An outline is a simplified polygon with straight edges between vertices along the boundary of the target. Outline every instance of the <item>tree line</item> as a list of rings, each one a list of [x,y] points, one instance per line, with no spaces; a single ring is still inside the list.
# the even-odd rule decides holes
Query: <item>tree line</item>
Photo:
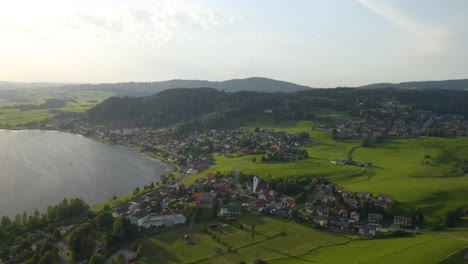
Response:
[[[299,120],[310,120],[316,118],[316,108],[326,108],[346,112],[352,116],[358,116],[367,109],[376,108],[391,100],[400,102],[410,108],[433,111],[442,114],[452,113],[468,116],[468,109],[465,104],[468,99],[468,92],[462,91],[436,90],[404,90],[391,88],[383,89],[363,89],[347,88],[325,89],[313,89],[291,93],[275,93],[249,92],[245,91],[230,93],[209,88],[185,89],[181,88],[163,91],[154,95],[145,97],[111,97],[88,111],[86,115],[88,121],[92,124],[107,124],[117,126],[138,126],[161,127],[179,123],[178,131],[182,133],[191,130],[200,130],[219,127],[224,125],[228,119],[245,116],[254,113],[261,113],[265,109],[272,109],[272,116],[277,121],[294,119]]]

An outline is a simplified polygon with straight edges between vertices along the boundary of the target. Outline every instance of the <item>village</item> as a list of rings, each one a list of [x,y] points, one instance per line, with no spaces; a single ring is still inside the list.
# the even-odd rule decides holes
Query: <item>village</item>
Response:
[[[304,202],[296,203],[295,198],[281,193],[274,189],[266,183],[259,180],[257,176],[249,177],[250,181],[241,185],[233,175],[207,174],[205,178],[198,179],[190,186],[180,183],[172,182],[165,186],[145,194],[118,206],[113,212],[114,217],[124,216],[133,224],[146,228],[177,225],[186,223],[191,217],[187,215],[187,208],[206,208],[216,214],[209,219],[224,222],[233,222],[243,215],[263,215],[287,218],[298,222],[311,223],[317,228],[326,229],[336,232],[351,233],[372,237],[385,228],[418,228],[422,223],[422,215],[417,213],[412,216],[392,214],[393,199],[390,195],[382,194],[374,195],[368,192],[353,192],[345,190],[323,179],[318,179]]]
[[[415,110],[408,110],[395,107],[384,107],[381,108],[362,110],[359,118],[355,118],[335,123],[333,127],[329,127],[328,131],[332,132],[334,138],[359,138],[371,136],[378,137],[384,136],[392,138],[408,138],[424,136],[468,136],[468,121],[464,120],[464,116],[451,114],[441,115],[431,111]]]
[[[212,157],[222,155],[226,157],[236,157],[255,154],[263,154],[262,162],[284,162],[297,160],[308,157],[308,153],[298,148],[312,143],[307,132],[292,134],[282,131],[277,132],[269,129],[256,129],[255,132],[250,132],[246,129],[240,128],[235,129],[217,130],[213,129],[206,132],[196,132],[183,136],[177,136],[169,129],[134,128],[110,129],[103,126],[92,126],[92,132],[96,138],[113,142],[120,142],[140,147],[146,152],[150,152],[182,168],[182,172],[190,174],[196,174],[208,168],[212,163]]]

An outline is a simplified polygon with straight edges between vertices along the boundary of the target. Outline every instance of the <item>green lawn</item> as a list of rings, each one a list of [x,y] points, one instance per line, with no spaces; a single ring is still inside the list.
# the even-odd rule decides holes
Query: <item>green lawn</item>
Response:
[[[333,263],[422,263],[427,264],[434,263],[438,263],[453,253],[468,245],[468,242],[435,234],[426,234],[422,235],[416,235],[415,237],[373,240],[358,240],[342,245],[321,248],[304,255],[293,258],[288,258],[270,262],[275,264],[286,263],[324,263],[322,264]]]
[[[191,245],[183,238],[186,233],[186,226],[181,226],[137,241],[128,246],[143,244],[143,257],[140,263],[238,263],[242,260],[249,263],[258,257],[268,260],[284,258],[285,254],[289,256],[301,255],[319,247],[344,243],[352,238],[343,235],[323,232],[308,228],[293,222],[275,218],[256,216],[245,216],[240,218],[239,222],[231,223],[226,227],[220,227],[216,229],[210,229],[210,234],[202,231],[207,223],[199,223],[195,225],[192,235],[196,244]],[[251,228],[255,223],[255,236],[252,242]],[[216,253],[216,248],[223,250],[222,254]],[[244,224],[244,230],[239,229],[240,224]],[[219,238],[219,242],[212,238]]]

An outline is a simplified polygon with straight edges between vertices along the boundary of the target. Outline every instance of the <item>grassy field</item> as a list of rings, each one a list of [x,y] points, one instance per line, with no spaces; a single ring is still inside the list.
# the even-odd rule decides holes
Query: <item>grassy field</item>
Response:
[[[414,237],[373,240],[366,240],[352,241],[346,244],[335,246],[320,248],[304,255],[293,258],[288,258],[270,262],[276,264],[285,263],[324,263],[322,264],[333,263],[423,263],[427,264],[434,263],[438,263],[451,254],[468,245],[468,242],[456,239],[433,234],[421,234]]]
[[[423,139],[410,139],[388,140],[381,144],[371,148],[361,148],[354,150],[353,160],[364,161],[372,161],[374,168],[369,168],[365,175],[346,178],[336,179],[336,183],[345,188],[354,191],[369,191],[373,193],[386,193],[392,195],[397,202],[397,210],[404,208],[410,210],[420,208],[426,217],[429,224],[436,224],[443,219],[445,212],[450,209],[467,203],[468,175],[461,175],[460,170],[461,160],[468,157],[468,138],[427,138]],[[430,145],[425,152],[431,157],[424,160],[425,147]]]
[[[257,216],[245,216],[240,218],[238,222],[212,229],[208,233],[202,232],[209,222],[195,223],[192,233],[188,232],[186,225],[164,229],[157,234],[132,242],[127,248],[143,245],[143,256],[139,263],[237,263],[243,261],[250,264],[256,259],[260,258],[271,263],[438,263],[464,247],[468,246],[468,242],[461,240],[437,234],[417,234],[412,237],[370,240],[362,240],[344,235],[315,230],[290,221],[276,218]],[[255,223],[255,236],[252,241],[251,229]],[[187,234],[191,235],[193,244],[183,237]],[[243,230],[239,229],[240,223],[244,226]]]
[[[191,237],[195,243],[190,245],[184,237],[186,233],[186,226],[178,227],[132,243],[129,247],[142,244],[144,255],[140,263],[238,263],[242,260],[251,263],[254,259],[259,258],[270,260],[292,256],[301,255],[320,247],[341,244],[351,240],[351,238],[343,235],[317,231],[292,222],[275,218],[255,216],[240,218],[239,223],[232,223],[228,226],[215,229],[210,229],[209,233],[203,233],[203,229],[207,223],[201,223],[195,224]],[[255,223],[255,236],[252,242],[251,228]],[[240,224],[244,224],[244,230],[239,229]]]
[[[23,124],[34,121],[40,121],[52,117],[52,114],[47,109],[35,110],[25,111],[21,111],[18,109],[0,109],[0,124],[5,125],[9,124],[11,128],[21,124]]]
[[[15,96],[8,99],[4,98],[0,99],[0,106],[20,104],[40,104],[45,103],[47,99],[53,98],[74,100],[76,102],[69,102],[63,107],[57,109],[64,112],[83,112],[91,108],[100,102],[113,95],[114,94],[109,92],[95,91],[57,91],[53,90],[49,91],[30,89],[26,89],[24,90],[17,90]],[[18,109],[0,109],[0,125],[4,125],[8,124],[13,128],[25,123],[36,121],[36,122],[45,120],[54,116],[48,111],[51,109],[41,109],[37,110],[21,111]]]

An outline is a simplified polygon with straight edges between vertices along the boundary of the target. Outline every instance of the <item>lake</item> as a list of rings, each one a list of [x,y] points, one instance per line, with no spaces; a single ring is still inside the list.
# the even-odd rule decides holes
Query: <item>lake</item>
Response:
[[[7,215],[11,217],[24,211],[30,214],[37,208],[44,213],[47,206],[55,204],[66,198],[78,197],[83,199],[90,205],[109,200],[114,195],[119,196],[133,192],[135,188],[159,181],[160,175],[170,173],[173,167],[158,161],[152,160],[146,155],[126,146],[105,144],[76,134],[54,131],[24,130],[0,130],[0,215]]]

